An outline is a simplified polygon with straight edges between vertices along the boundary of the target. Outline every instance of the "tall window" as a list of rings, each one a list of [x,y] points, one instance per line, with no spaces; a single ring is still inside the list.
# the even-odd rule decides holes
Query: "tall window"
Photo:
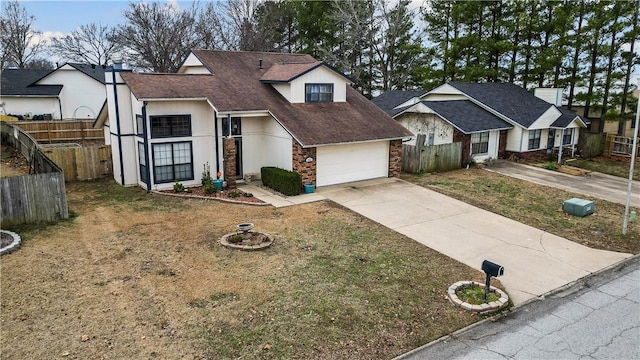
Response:
[[[145,182],[147,181],[146,161],[145,157],[144,144],[140,142],[138,142],[139,167],[139,175],[141,180]]]
[[[136,117],[136,134],[139,136],[143,136],[144,132],[143,123],[143,119],[142,115],[137,114]]]
[[[176,181],[190,180],[194,180],[193,170],[191,142],[178,142],[174,143],[153,144],[153,150],[154,172],[155,183],[164,183]]]
[[[229,135],[237,136],[241,135],[241,118],[239,117],[233,117],[231,118],[231,122],[229,122],[229,118],[224,117],[222,121],[223,136],[231,136]]]
[[[568,128],[570,129],[565,129],[563,135],[563,145],[571,145],[572,143],[573,128]]]
[[[151,116],[151,138],[187,136],[191,136],[191,119],[190,115],[173,115],[169,116]]]
[[[471,136],[471,154],[484,154],[488,153],[489,132],[484,132],[480,133],[473,133]]]
[[[538,149],[540,148],[541,130],[530,130],[529,133],[528,149],[530,150],[534,149]]]
[[[305,102],[333,102],[333,84],[305,84]]]

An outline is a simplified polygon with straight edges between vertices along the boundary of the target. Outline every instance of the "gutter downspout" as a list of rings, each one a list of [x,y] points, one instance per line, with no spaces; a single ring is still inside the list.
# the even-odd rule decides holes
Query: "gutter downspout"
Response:
[[[147,114],[146,109],[148,101],[143,101],[142,114],[143,133],[144,143],[143,141],[144,148],[145,164],[146,162],[145,171],[146,180],[145,182],[147,189],[146,188],[148,194],[151,190],[150,171],[150,166],[151,164],[149,160],[149,144],[147,126]]]
[[[218,112],[214,111],[214,122],[215,144],[215,149],[216,171],[216,179],[218,179],[218,174],[220,173],[220,169],[219,148],[219,135],[218,122],[217,113]]]
[[[63,119],[62,108],[60,96],[58,94],[57,98],[59,105],[60,116],[60,120],[62,120]]]
[[[125,184],[124,171],[123,156],[123,151],[121,133],[121,129],[119,113],[118,95],[117,88],[116,77],[115,73],[117,73],[115,67],[112,71],[112,78],[114,97],[115,107],[116,123],[118,142],[120,165],[120,177],[122,186],[126,185]]]

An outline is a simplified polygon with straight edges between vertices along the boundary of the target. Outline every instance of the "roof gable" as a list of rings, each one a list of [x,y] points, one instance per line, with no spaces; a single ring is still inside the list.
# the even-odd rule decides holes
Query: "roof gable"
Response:
[[[262,77],[260,81],[264,83],[288,83],[322,66],[323,66],[344,78],[349,82],[353,82],[349,78],[331,66],[324,62],[318,61],[313,62],[293,63],[278,63],[273,65]]]
[[[559,107],[556,108],[560,111],[562,115],[550,126],[553,128],[566,128],[570,125],[575,121],[577,122],[580,127],[587,127],[587,126],[583,119],[578,115],[570,110]]]
[[[461,131],[466,134],[495,130],[511,129],[513,126],[500,118],[476,105],[468,100],[453,100],[449,101],[424,101],[420,104],[426,106],[443,119],[450,123]]]
[[[517,124],[525,128],[529,128],[539,118],[553,106],[545,101],[536,97],[523,88],[511,83],[464,83],[452,82],[447,84],[463,93],[471,99],[476,101],[479,105],[484,106],[496,112]]]

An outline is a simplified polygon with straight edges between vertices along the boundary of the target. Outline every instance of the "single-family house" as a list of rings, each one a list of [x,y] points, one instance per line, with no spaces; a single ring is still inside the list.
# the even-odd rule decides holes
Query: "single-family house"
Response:
[[[95,119],[106,101],[104,78],[105,71],[108,67],[100,65],[67,63],[53,70],[17,69],[3,69],[1,76],[0,104],[2,102],[2,112],[7,115],[12,114],[24,119],[44,120],[61,119]]]
[[[545,158],[556,149],[568,147],[573,155],[578,141],[580,128],[585,128],[586,124],[578,115],[535,96],[519,86],[509,83],[468,83],[450,82],[417,96],[412,96],[413,92],[406,92],[388,97],[394,101],[386,101],[384,93],[373,101],[405,127],[415,133],[427,135],[427,145],[461,141],[463,145],[463,161],[473,160],[483,161],[489,158],[504,158],[512,156],[524,158]]]
[[[176,74],[136,73],[116,68],[106,74],[107,111],[99,116],[96,126],[104,126],[106,143],[112,146],[114,178],[121,185],[137,185],[149,190],[170,188],[176,180],[187,186],[199,184],[204,167],[208,164],[214,177],[219,174],[232,188],[237,180],[258,175],[263,166],[275,166],[299,173],[304,181],[323,186],[360,180],[398,175],[401,167],[402,140],[413,135],[351,87],[351,80],[331,66],[308,55],[294,54],[192,50]]]

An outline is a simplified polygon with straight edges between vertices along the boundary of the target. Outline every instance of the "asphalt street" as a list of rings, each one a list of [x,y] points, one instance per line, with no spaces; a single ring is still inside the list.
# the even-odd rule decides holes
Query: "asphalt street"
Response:
[[[633,359],[640,359],[640,255],[629,260],[565,287],[539,300],[528,303],[503,316],[487,320],[397,358],[409,360],[430,359]]]

